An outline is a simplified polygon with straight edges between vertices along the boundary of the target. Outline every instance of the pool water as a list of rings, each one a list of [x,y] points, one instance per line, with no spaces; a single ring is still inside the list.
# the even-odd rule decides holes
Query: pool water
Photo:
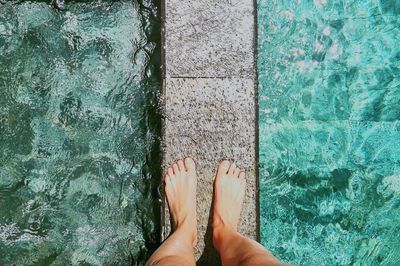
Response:
[[[259,136],[261,240],[263,245],[285,262],[303,265],[399,265],[400,261],[400,42],[400,0],[362,0],[353,1],[331,0],[297,1],[258,0],[258,56],[260,121]]]
[[[56,1],[59,5],[46,1],[1,1],[0,7],[0,265],[141,265],[160,241],[159,185],[161,166],[159,151],[160,121],[157,108],[157,94],[160,90],[159,3],[155,1]]]

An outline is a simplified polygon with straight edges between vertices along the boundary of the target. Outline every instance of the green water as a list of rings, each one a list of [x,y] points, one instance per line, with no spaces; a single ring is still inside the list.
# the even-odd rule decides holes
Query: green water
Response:
[[[160,177],[159,134],[160,126],[157,108],[157,94],[160,88],[159,57],[159,3],[155,1],[67,1],[57,6],[50,1],[0,1],[0,265],[134,265],[143,263],[158,243],[160,225],[158,188]]]
[[[283,261],[303,265],[400,265],[400,0],[367,0],[349,1],[331,0],[298,1],[258,0],[258,57],[260,116],[260,126],[259,130],[261,239],[263,244]]]

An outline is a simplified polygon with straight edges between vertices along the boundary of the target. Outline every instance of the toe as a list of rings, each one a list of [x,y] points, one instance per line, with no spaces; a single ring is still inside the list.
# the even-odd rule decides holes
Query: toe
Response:
[[[195,163],[193,159],[191,158],[187,158],[186,157],[185,162],[186,171],[191,172],[191,171],[195,171]]]
[[[170,166],[167,170],[167,174],[170,176],[174,175],[173,174],[173,170]]]
[[[245,172],[240,172],[239,177],[239,179],[242,185],[243,184],[244,185],[246,181],[245,174]]]
[[[175,162],[172,167],[173,169],[174,174],[179,174],[179,168],[177,164]]]
[[[230,162],[226,160],[225,160],[221,162],[218,168],[218,173],[217,173],[218,175],[222,174],[226,174],[228,173],[229,165],[230,167]]]
[[[236,169],[234,171],[233,175],[237,178],[238,178],[240,173],[240,170],[237,166]]]
[[[167,172],[164,176],[163,180],[165,181],[163,182],[166,182],[169,175],[168,174]]]
[[[185,167],[183,161],[182,160],[178,160],[178,162],[177,163],[180,171],[185,171]]]
[[[236,168],[236,165],[233,163],[232,163],[229,168],[228,173],[229,175],[233,175]]]

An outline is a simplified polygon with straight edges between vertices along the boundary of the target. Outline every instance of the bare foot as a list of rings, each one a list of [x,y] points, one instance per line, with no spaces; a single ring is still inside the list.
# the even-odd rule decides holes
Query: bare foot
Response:
[[[237,227],[239,220],[245,194],[245,188],[246,182],[244,173],[232,163],[232,164],[228,161],[222,161],[219,165],[215,179],[215,185],[214,192],[215,194],[213,212],[213,233],[214,243],[219,234],[223,230],[228,230],[233,232],[237,232]]]
[[[191,238],[194,247],[196,245],[197,237],[197,226],[196,203],[196,193],[197,179],[195,165],[194,161],[190,158],[186,158],[184,162],[180,160],[167,169],[167,172],[164,179],[165,185],[165,190],[168,203],[173,222],[173,230],[184,230],[184,234]]]

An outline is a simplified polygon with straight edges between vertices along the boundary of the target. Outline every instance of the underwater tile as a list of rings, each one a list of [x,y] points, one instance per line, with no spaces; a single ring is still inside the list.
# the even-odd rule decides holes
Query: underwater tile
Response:
[[[155,211],[159,206],[159,199],[156,193],[160,180],[159,131],[160,118],[157,114],[155,97],[161,86],[161,82],[157,76],[147,79],[148,70],[160,67],[150,62],[148,57],[155,55],[149,47],[154,47],[154,43],[145,35],[144,28],[152,28],[154,21],[141,19],[142,15],[135,1],[106,2],[80,1],[65,1],[64,10],[58,10],[52,4],[41,1],[1,1],[0,6],[0,219],[0,255],[0,265],[52,264],[57,265],[125,265],[132,260],[142,265],[149,255],[145,243],[158,244],[159,226],[159,214]]]
[[[300,262],[305,261],[317,262],[315,249],[315,243],[319,243],[317,251],[331,254],[334,249],[334,255],[330,255],[330,260],[337,261],[339,255],[341,263],[348,263],[356,254],[358,249],[364,245],[360,242],[367,234],[376,234],[382,226],[393,232],[398,226],[394,220],[379,220],[376,215],[382,217],[387,213],[398,213],[398,208],[394,204],[399,198],[396,181],[400,176],[400,123],[383,121],[295,121],[286,120],[273,124],[260,125],[260,210],[262,243],[287,260]],[[391,238],[389,234],[384,233],[385,241]],[[301,258],[295,256],[296,253],[302,254]],[[292,237],[296,237],[296,243],[292,242]],[[338,246],[347,248],[345,252]],[[357,245],[349,244],[353,240]],[[380,227],[375,224],[380,221]]]

